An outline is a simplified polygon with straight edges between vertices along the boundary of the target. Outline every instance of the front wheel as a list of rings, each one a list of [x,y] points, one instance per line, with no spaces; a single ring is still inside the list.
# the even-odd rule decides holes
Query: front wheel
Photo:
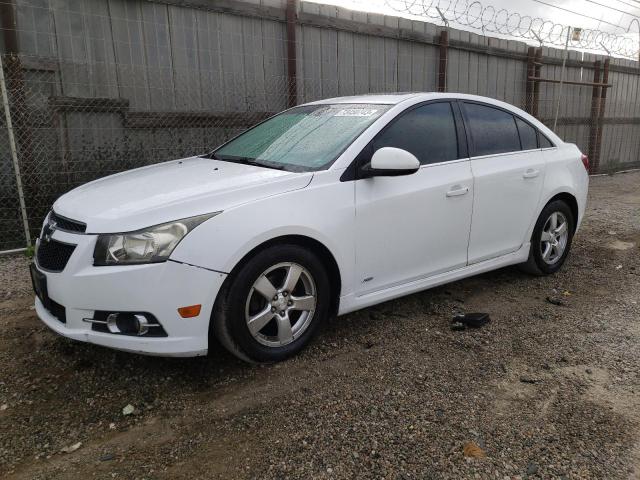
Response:
[[[521,266],[526,272],[536,275],[544,275],[556,273],[565,262],[570,249],[575,228],[575,222],[572,211],[563,200],[555,200],[545,206],[536,223],[531,240],[530,254],[527,262]]]
[[[282,360],[296,353],[305,346],[328,315],[330,300],[329,280],[325,269],[320,260],[312,252],[298,245],[274,245],[261,251],[231,274],[216,303],[212,320],[214,334],[231,353],[242,359],[254,362],[272,362]]]

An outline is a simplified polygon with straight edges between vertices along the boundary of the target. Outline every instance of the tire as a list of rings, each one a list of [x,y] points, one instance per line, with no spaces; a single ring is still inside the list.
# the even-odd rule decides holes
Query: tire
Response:
[[[575,218],[570,208],[563,200],[555,200],[546,205],[542,211],[537,221],[532,234],[530,251],[528,260],[519,266],[522,270],[533,275],[548,275],[557,272],[563,265],[569,253],[575,229]],[[548,233],[553,230],[557,232],[562,223],[566,223],[566,236],[555,234],[551,238]],[[558,227],[554,230],[552,226],[552,218],[555,214]],[[551,241],[542,240],[543,236]],[[558,244],[553,246],[554,241]]]
[[[330,310],[330,285],[326,269],[316,255],[302,246],[291,244],[270,246],[259,252],[231,273],[219,295],[213,310],[211,322],[213,334],[225,348],[240,359],[254,363],[264,363],[281,361],[297,353],[307,344],[327,318]]]

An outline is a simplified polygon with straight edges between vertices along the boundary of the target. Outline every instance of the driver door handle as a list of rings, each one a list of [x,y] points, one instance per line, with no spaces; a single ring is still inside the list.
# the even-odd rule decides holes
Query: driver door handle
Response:
[[[449,197],[465,195],[469,191],[469,187],[465,186],[458,185],[454,185],[448,192],[447,190],[446,196]]]
[[[530,168],[531,169],[528,169],[524,172],[523,177],[525,179],[535,178],[539,175],[540,171],[539,170]]]

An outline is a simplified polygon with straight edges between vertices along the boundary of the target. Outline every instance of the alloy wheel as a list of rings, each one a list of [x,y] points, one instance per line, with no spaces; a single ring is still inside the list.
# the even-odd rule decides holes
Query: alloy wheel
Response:
[[[540,249],[542,259],[546,264],[551,265],[555,264],[562,258],[567,246],[569,235],[569,224],[567,219],[562,212],[556,211],[551,214],[545,223],[541,234]]]
[[[304,331],[308,328],[313,318],[316,307],[317,297],[315,283],[311,274],[307,269],[300,265],[292,262],[283,262],[270,267],[259,276],[250,289],[245,305],[245,319],[249,330],[254,339],[264,346],[277,347],[289,344],[301,336]]]

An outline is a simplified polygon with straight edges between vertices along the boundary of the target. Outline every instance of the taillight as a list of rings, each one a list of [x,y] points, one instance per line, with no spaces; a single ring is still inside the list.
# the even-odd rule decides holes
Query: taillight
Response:
[[[581,154],[581,160],[587,172],[591,171],[590,170],[590,165],[588,156],[585,154]]]

